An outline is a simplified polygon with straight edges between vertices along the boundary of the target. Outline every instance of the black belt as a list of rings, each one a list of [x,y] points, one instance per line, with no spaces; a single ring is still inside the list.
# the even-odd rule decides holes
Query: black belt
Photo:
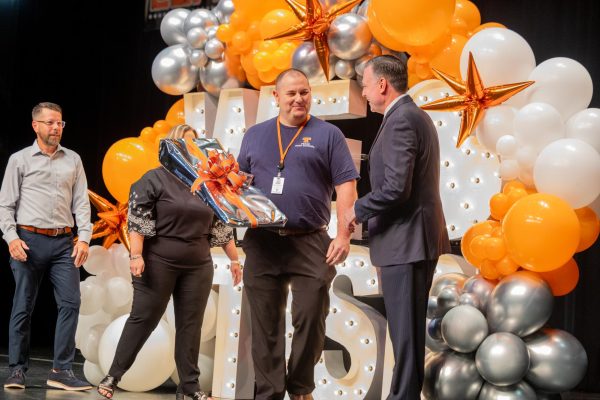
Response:
[[[305,229],[283,228],[263,228],[263,229],[277,234],[280,236],[291,236],[304,235],[323,231],[327,231],[327,226],[323,226],[315,229]]]
[[[72,229],[70,227],[58,228],[38,228],[33,226],[23,225],[17,225],[17,227],[35,233],[53,237],[57,236],[71,233]]]

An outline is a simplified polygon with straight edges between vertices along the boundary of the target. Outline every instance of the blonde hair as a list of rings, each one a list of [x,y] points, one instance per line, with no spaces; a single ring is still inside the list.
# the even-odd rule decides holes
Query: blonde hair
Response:
[[[185,133],[189,131],[193,132],[195,138],[198,138],[199,136],[195,130],[195,129],[190,126],[190,125],[185,124],[181,124],[173,127],[168,133],[166,137],[168,139],[178,139],[183,138]]]

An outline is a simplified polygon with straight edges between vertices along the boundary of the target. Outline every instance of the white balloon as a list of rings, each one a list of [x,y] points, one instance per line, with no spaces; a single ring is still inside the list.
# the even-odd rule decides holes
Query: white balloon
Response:
[[[99,359],[98,353],[99,347],[99,343],[103,333],[108,325],[105,324],[99,324],[91,327],[88,332],[84,336],[81,345],[79,347],[84,358],[89,361],[94,363],[98,363]]]
[[[105,290],[103,286],[97,284],[95,280],[89,280],[85,280],[80,282],[80,290],[81,302],[79,312],[83,315],[90,315],[95,313],[99,311],[102,307],[104,302],[105,294]]]
[[[528,188],[534,188],[535,186],[533,175],[533,168],[529,168],[531,169],[521,169],[518,179]]]
[[[550,104],[558,110],[565,121],[575,113],[586,108],[591,102],[593,91],[593,85],[591,76],[584,66],[572,59],[563,57],[557,57],[545,61],[540,64],[533,70],[529,76],[529,80],[535,81],[535,84],[531,86],[527,92],[527,95],[530,102],[542,102]]]
[[[566,137],[580,139],[594,147],[600,153],[600,109],[596,108],[590,108],[580,111],[569,118],[566,124]]]
[[[131,302],[133,295],[133,288],[131,283],[124,278],[116,276],[107,281],[107,288],[108,300],[116,307],[121,307]]]
[[[102,246],[98,245],[89,246],[89,250],[87,259],[83,265],[84,268],[89,274],[96,275],[107,269],[112,269],[112,263],[111,256],[108,250]]]
[[[202,391],[210,392],[212,389],[213,372],[214,362],[214,358],[204,354],[199,353],[198,364],[200,371],[199,381],[199,385]],[[171,378],[175,384],[179,385],[180,379],[176,368],[170,378]]]
[[[105,325],[109,324],[112,320],[111,315],[106,313],[102,310],[100,310],[94,314],[88,315],[79,315],[75,338],[76,347],[80,348],[84,337],[91,328],[96,325]]]
[[[559,112],[551,105],[544,103],[530,103],[517,112],[514,122],[515,131],[514,135],[518,142],[519,146],[531,146],[534,150],[539,151],[551,142],[564,137],[565,133],[564,122]]]
[[[565,200],[575,209],[586,206],[594,201],[600,193],[600,154],[590,145],[578,139],[567,138],[558,140],[548,145],[540,152],[534,167],[534,177],[535,185],[538,191],[555,195]]]
[[[520,170],[519,165],[516,160],[512,159],[503,159],[501,163],[500,162],[499,172],[501,179],[505,181],[509,181],[518,178]]]
[[[503,157],[510,158],[515,156],[518,148],[518,144],[515,137],[511,135],[505,135],[500,137],[497,141],[495,148],[496,153]]]
[[[530,146],[522,146],[517,149],[516,154],[516,159],[519,165],[520,169],[532,170],[538,155],[538,152]]]
[[[526,81],[536,65],[535,58],[533,51],[525,39],[515,32],[504,28],[489,28],[476,33],[466,43],[461,55],[460,64],[461,76],[466,79],[469,55],[469,51],[472,53],[481,77],[485,86],[491,86]],[[510,99],[507,104],[519,107],[523,105],[525,100],[525,94],[530,88],[523,90],[523,95],[517,95]]]
[[[124,375],[118,386],[122,389],[129,391],[139,392],[151,390],[159,386],[169,378],[175,369],[174,354],[174,340],[171,331],[165,322],[161,320],[139,352],[132,366]],[[109,370],[115,354],[117,345],[127,319],[129,315],[124,315],[112,322],[106,329],[100,341],[99,350],[99,363],[105,374]]]
[[[495,152],[496,150],[496,143],[501,136],[513,134],[513,122],[517,111],[515,108],[503,105],[500,105],[486,110],[484,118],[478,126],[476,132],[476,136],[480,144],[484,146],[488,151]]]
[[[129,263],[129,253],[127,249],[123,244],[119,243],[120,244],[113,244],[109,249],[114,268],[117,276],[121,276],[127,279],[131,283],[131,273]]]
[[[91,383],[92,385],[97,386],[104,377],[105,375],[98,364],[90,362],[91,361],[85,360],[83,367],[83,372],[85,377],[87,381]]]

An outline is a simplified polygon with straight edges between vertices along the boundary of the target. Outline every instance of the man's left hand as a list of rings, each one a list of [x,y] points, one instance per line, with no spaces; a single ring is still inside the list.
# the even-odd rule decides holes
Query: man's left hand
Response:
[[[77,268],[81,267],[86,261],[88,256],[89,248],[88,243],[81,241],[77,241],[77,243],[75,244],[73,252],[71,256],[75,258],[74,263]]]
[[[357,223],[355,213],[354,207],[349,207],[344,213],[344,225],[347,226],[350,231],[353,232]]]
[[[339,235],[331,242],[326,255],[326,262],[331,266],[333,266],[344,261],[349,253],[350,241],[349,237],[345,238]]]

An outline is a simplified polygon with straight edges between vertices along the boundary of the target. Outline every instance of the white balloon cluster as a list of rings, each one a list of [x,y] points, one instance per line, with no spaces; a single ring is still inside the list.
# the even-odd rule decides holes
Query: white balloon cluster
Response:
[[[575,209],[590,205],[600,194],[600,109],[588,108],[592,96],[593,86],[590,74],[578,61],[563,57],[549,59],[536,66],[534,54],[528,43],[518,34],[508,29],[500,28],[489,28],[481,31],[472,36],[466,44],[461,57],[461,75],[466,76],[469,51],[473,54],[482,79],[486,86],[498,85],[531,80],[534,84],[502,105],[489,109],[476,131],[477,139],[487,150],[500,156],[500,176],[505,181],[517,179],[541,192],[555,195],[565,200]]]
[[[242,84],[228,73],[224,63],[224,56],[225,44],[216,38],[216,32],[220,23],[226,23],[234,10],[232,0],[221,0],[213,10],[199,8],[191,11],[183,8],[174,9],[168,12],[161,21],[160,30],[162,38],[169,47],[162,50],[155,58],[152,65],[152,77],[157,87],[165,93],[173,95],[180,95],[188,92],[197,86],[199,81],[210,94],[217,95],[222,87],[238,87]]]
[[[587,356],[581,344],[571,334],[560,330],[543,328],[552,313],[553,296],[547,284],[536,275],[525,272],[517,272],[501,280],[496,284],[477,275],[471,277],[458,273],[443,274],[435,279],[431,288],[427,313],[428,319],[426,343],[431,352],[426,356],[424,394],[425,399],[483,399],[488,400],[500,398],[512,400],[538,399],[538,395],[563,392],[574,388],[584,376],[587,366]]]
[[[96,385],[107,374],[113,360],[118,342],[131,309],[133,294],[129,264],[129,253],[122,244],[114,244],[108,249],[96,245],[90,247],[88,258],[83,267],[92,275],[80,283],[81,295],[80,312],[75,341],[85,359],[84,373],[88,381]],[[134,363],[119,383],[119,387],[125,390],[138,392],[151,390],[163,384],[170,377],[178,383],[174,360],[175,325],[173,303],[171,298],[164,316],[138,354]],[[218,294],[212,290],[203,319],[201,342],[201,352],[198,366],[202,373],[201,385],[204,390],[210,390],[212,383],[214,344],[216,330]]]

